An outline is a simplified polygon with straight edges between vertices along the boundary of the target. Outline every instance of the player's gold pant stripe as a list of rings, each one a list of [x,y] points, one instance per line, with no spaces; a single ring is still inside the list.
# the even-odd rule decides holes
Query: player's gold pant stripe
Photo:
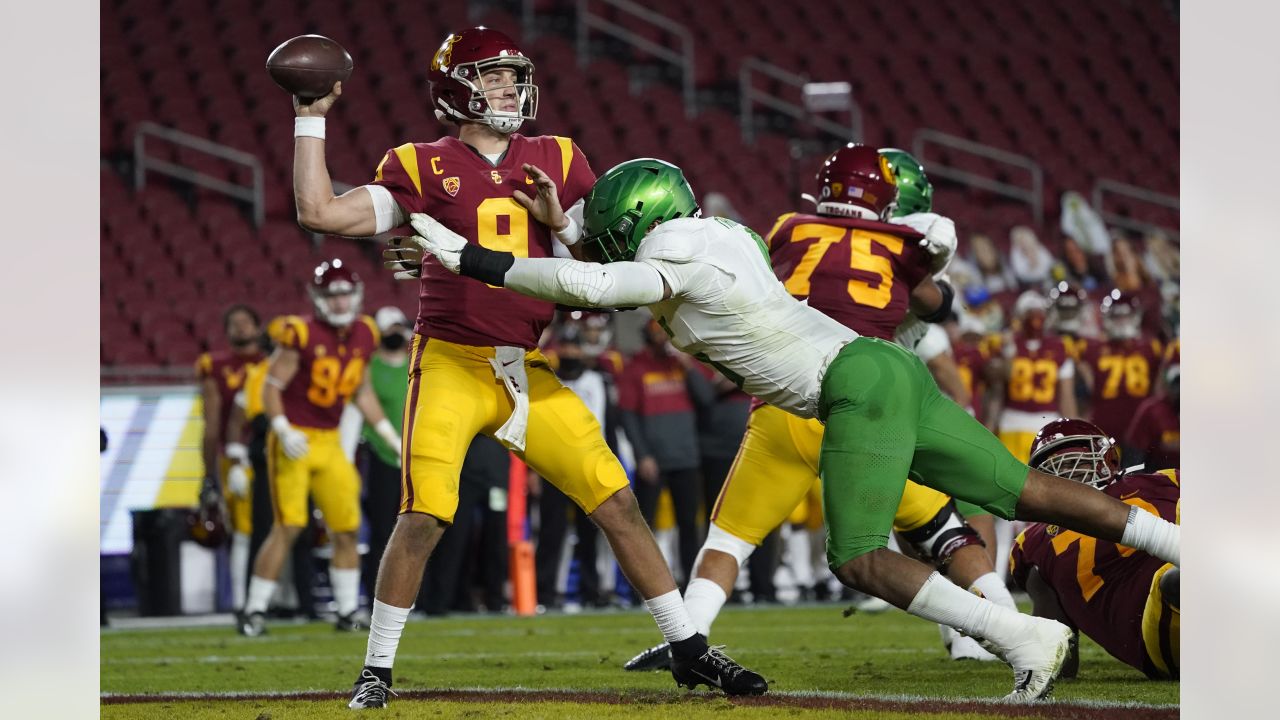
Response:
[[[710,515],[709,521],[714,522],[718,516],[722,504],[728,490],[729,485],[735,475],[740,460],[743,454],[744,445],[740,445],[738,450],[727,474],[726,479],[722,486],[721,490],[717,497],[715,504]]]
[[[414,506],[414,492],[412,480],[412,452],[413,430],[422,378],[423,351],[427,340],[424,336],[414,333],[410,353],[412,360],[409,366],[409,386],[407,400],[404,411],[402,430],[402,446],[404,450],[402,454],[401,499],[400,512],[405,512]]]
[[[1178,677],[1180,653],[1179,645],[1180,635],[1180,611],[1171,607],[1164,599],[1158,584],[1164,574],[1173,568],[1173,564],[1166,564],[1154,574],[1142,616],[1141,631],[1145,650],[1151,664],[1164,677]]]

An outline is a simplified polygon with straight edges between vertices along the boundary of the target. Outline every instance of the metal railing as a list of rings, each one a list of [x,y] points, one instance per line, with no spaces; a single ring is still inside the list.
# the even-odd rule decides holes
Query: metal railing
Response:
[[[793,118],[810,122],[814,127],[846,142],[860,142],[862,138],[862,116],[860,106],[849,96],[849,125],[843,125],[817,115],[802,105],[785,99],[775,94],[756,88],[752,81],[754,75],[763,75],[804,91],[811,83],[807,76],[793,73],[766,61],[749,56],[742,61],[739,72],[740,118],[742,136],[747,143],[753,143],[755,135],[754,106],[758,104]]]
[[[697,111],[694,81],[694,58],[695,46],[692,33],[686,26],[629,0],[577,0],[577,52],[580,65],[584,67],[590,58],[589,37],[592,30],[598,31],[680,68],[682,75],[682,90],[687,117],[694,117]],[[679,39],[681,47],[678,51],[650,40],[602,16],[591,12],[590,6],[593,2],[610,6],[633,18],[664,30]]]
[[[921,129],[913,136],[912,152],[925,167],[929,177],[947,179],[1027,203],[1031,208],[1036,224],[1043,227],[1044,213],[1044,180],[1042,167],[1031,158],[970,140],[929,129]],[[950,165],[944,165],[928,158],[926,150],[930,145],[946,147],[993,160],[1027,172],[1029,176],[1029,188],[1004,182]]]
[[[1095,183],[1092,195],[1093,207],[1107,224],[1135,231],[1144,232],[1159,230],[1178,237],[1178,229],[1138,220],[1105,210],[1104,203],[1107,194],[1118,195],[1180,212],[1180,203],[1177,197],[1161,193],[1108,178],[1100,178]]]
[[[265,218],[264,184],[262,163],[256,156],[194,135],[148,122],[140,124],[134,135],[134,189],[143,189],[148,171],[162,174],[212,190],[251,204],[255,226],[261,227]],[[147,141],[149,137],[164,141],[213,156],[233,164],[245,166],[250,169],[252,179],[250,185],[241,185],[216,178],[183,165],[147,155]]]

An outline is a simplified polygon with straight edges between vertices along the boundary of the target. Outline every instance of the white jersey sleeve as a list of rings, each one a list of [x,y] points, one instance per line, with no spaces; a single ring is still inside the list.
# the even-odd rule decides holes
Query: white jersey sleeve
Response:
[[[685,218],[664,222],[641,242],[635,260],[655,268],[673,290],[671,298],[648,305],[656,318],[678,348],[710,364],[750,394],[803,417],[816,417],[822,378],[830,362],[844,345],[857,338],[858,334],[793,298],[772,273],[766,246],[756,233],[724,218]]]

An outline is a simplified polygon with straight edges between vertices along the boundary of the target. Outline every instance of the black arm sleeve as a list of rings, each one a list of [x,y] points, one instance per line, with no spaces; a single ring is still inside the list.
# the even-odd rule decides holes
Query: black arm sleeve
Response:
[[[940,323],[945,321],[950,317],[955,293],[954,290],[949,283],[943,280],[936,281],[942,296],[942,300],[938,308],[927,316],[920,316],[919,320],[929,323]]]
[[[505,286],[505,273],[514,265],[514,257],[512,253],[495,251],[473,244],[468,243],[460,253],[460,274],[496,286]]]

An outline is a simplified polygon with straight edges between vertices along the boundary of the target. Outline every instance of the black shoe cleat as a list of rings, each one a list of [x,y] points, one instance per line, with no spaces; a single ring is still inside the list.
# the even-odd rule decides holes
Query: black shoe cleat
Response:
[[[367,629],[367,625],[359,618],[355,612],[344,615],[339,615],[336,620],[335,625],[335,630],[339,632],[357,632]]]
[[[236,613],[237,627],[239,634],[249,637],[256,637],[261,636],[267,633],[266,623],[264,614],[260,612],[249,613],[251,614]]]
[[[717,688],[729,695],[760,695],[766,692],[768,688],[767,682],[758,674],[743,667],[722,652],[723,646],[711,646],[701,655],[695,658],[672,656],[671,672],[678,685],[692,689],[702,684]]]
[[[388,683],[366,667],[354,684],[352,699],[348,702],[348,707],[352,709],[363,709],[386,708],[389,702],[389,695],[395,696]]]
[[[670,670],[672,665],[671,652],[669,643],[664,642],[640,653],[624,664],[623,669],[627,671],[638,671],[636,672],[663,670]]]

